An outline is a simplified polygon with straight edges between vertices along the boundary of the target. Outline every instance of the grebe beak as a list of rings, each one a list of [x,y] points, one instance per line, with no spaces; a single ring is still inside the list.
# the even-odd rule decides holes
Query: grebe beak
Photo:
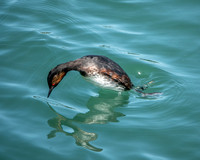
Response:
[[[51,93],[54,88],[53,85],[49,90],[47,97],[48,98],[49,97]]]

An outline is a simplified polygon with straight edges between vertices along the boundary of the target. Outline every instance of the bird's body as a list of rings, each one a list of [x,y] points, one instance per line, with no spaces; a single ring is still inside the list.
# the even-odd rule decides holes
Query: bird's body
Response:
[[[67,73],[67,72],[72,70],[79,71],[81,75],[91,80],[97,84],[103,87],[109,88],[117,90],[130,90],[134,86],[131,81],[129,77],[121,67],[116,63],[110,59],[104,56],[90,55],[89,55],[78,59],[61,64],[57,66],[50,71],[48,76],[47,79],[49,87],[49,92],[48,96],[49,96],[51,92],[59,83],[62,79]]]
[[[81,67],[81,71],[82,70],[80,73],[88,79],[98,85],[102,87],[111,89],[116,90],[129,90],[131,89],[133,85],[130,79],[126,73],[124,71],[118,64],[106,57],[102,56],[85,56],[80,59],[80,61],[84,62]]]

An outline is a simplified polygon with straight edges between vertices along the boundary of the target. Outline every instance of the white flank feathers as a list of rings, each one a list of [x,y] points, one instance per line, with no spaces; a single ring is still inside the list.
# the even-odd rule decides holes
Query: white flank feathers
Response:
[[[124,89],[124,87],[120,85],[116,82],[115,82],[111,79],[105,76],[98,74],[94,75],[88,77],[84,77],[85,79],[95,84],[96,85],[97,85],[101,87],[117,91],[123,91]]]

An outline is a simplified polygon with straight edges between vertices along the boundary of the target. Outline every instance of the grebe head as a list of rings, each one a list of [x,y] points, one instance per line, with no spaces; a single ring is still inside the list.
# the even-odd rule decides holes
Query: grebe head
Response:
[[[66,74],[66,72],[62,70],[59,69],[59,66],[56,67],[50,71],[47,78],[49,89],[49,91],[47,97],[49,97],[52,91],[60,82]]]

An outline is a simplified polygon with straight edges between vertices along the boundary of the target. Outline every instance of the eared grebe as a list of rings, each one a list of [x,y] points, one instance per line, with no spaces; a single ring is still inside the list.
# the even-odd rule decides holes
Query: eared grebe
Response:
[[[89,79],[103,87],[105,87],[117,90],[129,90],[133,88],[134,86],[129,77],[121,67],[116,63],[110,59],[104,56],[90,55],[88,55],[73,61],[71,61],[61,64],[58,65],[49,72],[47,79],[49,87],[48,97],[49,97],[52,91],[60,82],[67,73],[67,72],[72,70],[79,71],[81,75]]]

